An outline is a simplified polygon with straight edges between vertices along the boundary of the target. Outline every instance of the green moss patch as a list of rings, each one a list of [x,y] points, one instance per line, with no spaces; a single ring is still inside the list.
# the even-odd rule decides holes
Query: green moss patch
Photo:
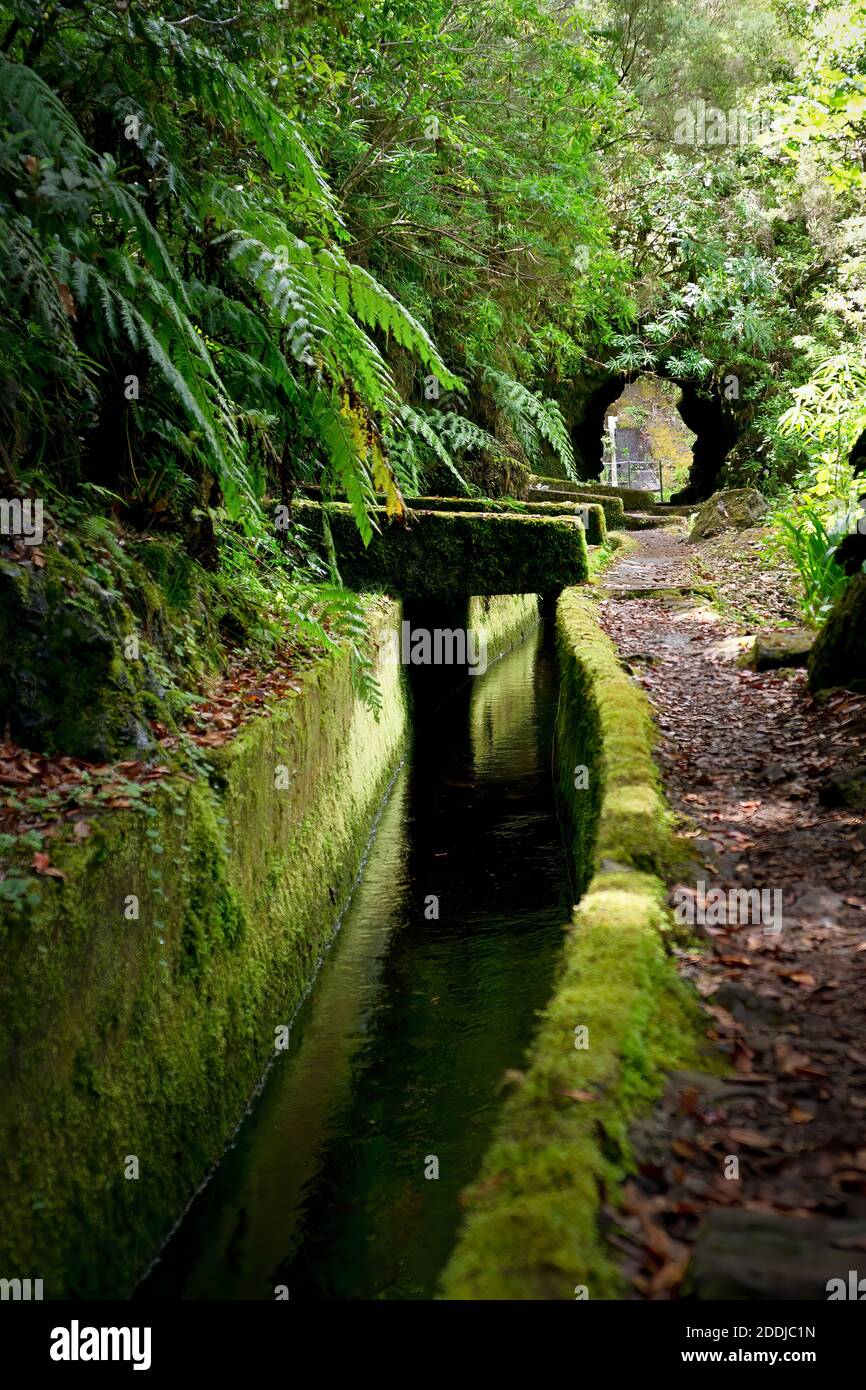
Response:
[[[259,546],[227,531],[218,568],[206,569],[185,550],[179,537],[130,534],[106,519],[83,515],[61,532],[55,527],[43,545],[28,555],[6,552],[0,560],[0,729],[8,726],[14,740],[31,751],[64,754],[99,763],[137,758],[155,749],[151,721],[157,720],[175,735],[193,697],[205,681],[225,668],[238,647],[266,661],[277,647],[284,649],[298,600],[291,569],[274,542]],[[314,640],[307,625],[307,645],[322,650],[327,639]]]
[[[408,598],[435,598],[445,602],[457,602],[469,595],[532,593],[558,594],[563,588],[586,581],[589,573],[584,529],[563,517],[409,511],[405,519],[388,520],[383,510],[371,514],[379,528],[365,548],[349,504],[328,503],[327,517],[342,579],[349,587],[364,591],[379,591]],[[323,534],[323,508],[312,502],[295,502],[296,517],[316,533]]]
[[[573,488],[569,485],[567,490],[563,490],[562,485],[548,486],[556,480],[542,480],[545,488],[536,490],[533,495],[537,501],[550,501],[561,504],[578,503],[601,506],[604,514],[607,528],[611,530],[622,530],[625,526],[625,509],[621,498],[596,493],[590,488]]]
[[[591,494],[598,497],[606,497],[620,500],[626,508],[641,508],[649,500],[654,500],[653,495],[646,490],[610,485],[594,481],[582,481],[578,484],[549,477],[533,476],[531,480],[531,486],[548,485],[564,492],[579,491]]]
[[[372,816],[401,750],[407,714],[400,669],[383,658],[377,665],[383,704],[378,722],[354,694],[348,653],[340,651],[316,663],[302,676],[302,689],[211,755],[205,776],[167,781],[142,812],[120,811],[93,820],[89,839],[53,847],[53,861],[66,878],[40,881],[42,900],[28,911],[4,916],[0,933],[0,1063],[4,1103],[0,1117],[0,1268],[45,1279],[45,1297],[125,1297],[220,1154],[274,1050],[276,1028],[288,1024],[314,973],[357,871]],[[400,617],[396,604],[379,598],[366,606],[380,653]],[[140,1162],[138,1179],[124,1177],[129,1155]]]
[[[152,701],[162,693],[152,647],[142,636],[142,649],[134,660],[124,660],[124,641],[139,634],[137,617],[123,595],[111,585],[97,580],[51,545],[42,552],[42,565],[0,560],[0,724],[27,747],[61,752],[98,761],[142,752],[153,744],[148,722]]]
[[[468,604],[467,626],[479,634],[482,641],[482,648],[487,654],[488,663],[496,659],[514,646],[539,624],[540,618],[538,595],[530,594],[471,597]]]
[[[815,691],[838,686],[845,686],[866,692],[866,572],[852,579],[839,601],[832,610],[811,651],[809,662],[809,684]]]
[[[427,510],[447,512],[482,512],[490,514],[499,514],[578,517],[584,526],[587,542],[591,545],[605,544],[607,533],[604,508],[600,503],[581,502],[577,500],[521,501],[510,499],[416,497],[407,500],[407,505],[414,510]]]
[[[623,1292],[622,1278],[598,1224],[602,1198],[613,1199],[633,1162],[628,1136],[630,1123],[662,1090],[666,1070],[696,1064],[703,1036],[696,1005],[665,952],[664,876],[674,850],[652,755],[653,728],[646,700],[621,668],[613,646],[597,625],[591,600],[571,589],[559,599],[557,633],[563,683],[557,727],[558,777],[573,841],[573,873],[577,891],[587,888],[570,924],[554,994],[542,1016],[522,1080],[506,1102],[496,1138],[485,1159],[479,1179],[466,1195],[467,1218],[442,1282],[443,1296],[453,1299],[533,1299],[614,1298]],[[575,787],[575,768],[589,766],[589,787]]]

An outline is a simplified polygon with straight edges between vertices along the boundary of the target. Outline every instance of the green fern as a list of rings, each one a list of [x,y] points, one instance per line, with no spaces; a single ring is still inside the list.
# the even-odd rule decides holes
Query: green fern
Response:
[[[540,396],[518,381],[491,368],[485,368],[483,378],[492,388],[495,401],[513,428],[530,461],[538,465],[543,464],[541,440],[550,447],[562,463],[567,477],[577,482],[577,477],[573,449],[565,422],[557,403],[551,399]]]

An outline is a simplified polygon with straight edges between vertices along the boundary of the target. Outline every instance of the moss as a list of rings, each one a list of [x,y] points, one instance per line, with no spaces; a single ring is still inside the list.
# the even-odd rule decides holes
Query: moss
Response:
[[[80,514],[29,556],[0,559],[0,728],[8,725],[15,739],[33,751],[66,754],[102,763],[137,757],[153,748],[152,722],[159,721],[173,734],[204,678],[221,670],[238,645],[266,658],[286,637],[286,625],[274,615],[293,609],[297,600],[296,581],[273,541],[268,564],[256,544],[226,528],[217,569],[208,570],[186,551],[179,536],[141,537],[123,531],[109,518]]]
[[[407,512],[406,521],[388,521],[383,511],[373,514],[380,528],[365,549],[349,504],[328,504],[328,518],[342,578],[351,588],[380,591],[408,598],[432,598],[454,603],[469,595],[528,593],[557,593],[566,586],[587,580],[588,572],[585,532],[564,518],[460,513]],[[312,528],[322,528],[322,509],[313,502],[295,502],[298,517]]]
[[[621,668],[614,649],[594,618],[591,601],[570,589],[558,602],[557,633],[563,684],[557,728],[557,759],[560,789],[570,810],[577,886],[593,875],[569,929],[553,998],[543,1014],[522,1081],[506,1103],[496,1137],[476,1183],[466,1195],[467,1219],[442,1281],[443,1296],[454,1299],[572,1299],[578,1286],[586,1286],[590,1298],[613,1298],[622,1293],[622,1278],[598,1225],[602,1195],[612,1200],[633,1163],[628,1137],[630,1122],[659,1095],[668,1068],[695,1064],[703,1038],[696,1006],[666,954],[662,934],[665,924],[663,876],[674,850],[651,752],[652,726],[646,701]],[[574,787],[574,767],[589,763],[590,785],[584,792]],[[587,1047],[576,1047],[575,1028],[587,1028]]]
[[[606,545],[592,548],[589,553],[590,582],[594,584],[600,583],[604,572],[618,559],[635,547],[635,543],[626,533],[613,533],[609,532]]]
[[[557,634],[562,686],[558,726],[559,763],[564,781],[573,781],[572,765],[583,764],[593,768],[591,787],[605,790],[594,817],[596,859],[610,858],[650,872],[664,870],[670,842],[670,818],[666,810],[652,754],[655,733],[647,700],[624,672],[609,641],[597,626],[591,605],[574,589],[562,595],[558,611]],[[575,823],[580,824],[574,805],[584,794],[572,789],[568,799]],[[592,857],[585,846],[578,847],[579,863],[591,865]]]
[[[45,543],[36,559],[0,561],[0,724],[9,726],[14,738],[30,749],[104,762],[139,756],[154,746],[149,723],[156,719],[176,733],[176,719],[187,701],[184,692],[206,672],[218,669],[222,658],[214,580],[172,542],[152,540],[120,546],[109,525],[91,521],[91,535],[65,534],[61,543]]]
[[[746,529],[758,525],[767,512],[769,505],[764,497],[752,487],[719,491],[713,494],[698,510],[689,537],[690,541],[698,541],[710,538],[732,529]]]
[[[866,691],[866,572],[854,577],[831,612],[812,649],[808,666],[810,687],[816,691],[837,686],[844,686]]]
[[[537,481],[543,485],[543,491],[533,494],[538,498],[549,499],[558,503],[578,502],[578,503],[601,506],[605,519],[606,527],[610,530],[623,530],[625,525],[625,511],[622,499],[596,493],[590,488],[573,488],[569,483],[565,488],[555,480],[541,479]]]
[[[583,523],[588,545],[599,545],[605,543],[607,536],[604,508],[598,503],[582,503],[576,500],[524,501],[510,499],[414,497],[408,500],[407,505],[414,510],[425,510],[445,512],[480,512],[498,514],[553,516],[579,516]]]
[[[565,492],[581,492],[599,499],[606,498],[621,501],[626,508],[641,508],[650,496],[646,490],[607,485],[594,481],[582,481],[577,484],[552,477],[532,476],[532,486],[547,485]]]
[[[514,594],[470,598],[468,605],[467,626],[481,636],[482,650],[486,651],[488,663],[498,658],[526,636],[540,621],[539,600],[537,594]]]
[[[145,749],[152,743],[143,702],[149,683],[153,691],[158,683],[144,652],[138,662],[123,661],[123,640],[136,629],[120,593],[97,582],[52,546],[45,547],[42,564],[0,562],[0,725],[9,726],[13,736],[26,746],[101,760]]]
[[[1,928],[0,1049],[4,1103],[0,1119],[0,1265],[8,1271],[38,1271],[48,1297],[125,1297],[224,1147],[273,1052],[275,1026],[289,1023],[322,955],[357,870],[371,817],[400,751],[406,708],[398,667],[379,662],[384,708],[378,724],[353,694],[348,655],[337,652],[309,669],[298,697],[280,703],[271,718],[254,720],[212,758],[210,779],[167,781],[147,814],[120,811],[93,819],[90,839],[52,847],[52,858],[67,878],[43,881],[41,903],[28,914],[6,915]],[[400,616],[395,604],[379,599],[368,606],[379,647]],[[140,1159],[140,1179],[124,1179],[124,1161],[132,1153]],[[139,899],[138,919],[125,916],[132,897]]]

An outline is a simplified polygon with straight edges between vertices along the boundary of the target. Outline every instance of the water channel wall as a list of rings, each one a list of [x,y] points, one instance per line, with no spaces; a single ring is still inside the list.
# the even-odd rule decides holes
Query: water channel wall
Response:
[[[346,655],[327,656],[301,677],[301,691],[267,717],[254,718],[232,741],[208,754],[205,772],[196,783],[179,777],[153,792],[146,811],[120,810],[91,820],[91,836],[78,844],[52,844],[52,860],[65,879],[43,879],[40,905],[0,923],[3,965],[0,994],[0,1277],[42,1278],[46,1298],[126,1296],[224,1149],[316,969],[359,868],[376,809],[403,750],[407,721],[406,683],[391,657],[402,616],[399,603],[381,596],[366,602],[377,645],[382,709],[379,720],[357,699]],[[536,595],[473,597],[466,606],[465,621],[483,635],[489,662],[508,650],[540,621]]]
[[[373,815],[403,749],[408,714],[401,671],[384,655],[402,618],[398,603],[379,597],[367,605],[379,645],[382,710],[378,723],[356,696],[345,656],[329,656],[304,674],[300,693],[208,755],[207,777],[169,782],[152,795],[149,814],[121,810],[93,821],[89,839],[53,849],[53,861],[67,877],[48,883],[41,903],[26,919],[6,918],[0,928],[5,968],[0,986],[0,1154],[0,1278],[42,1278],[46,1297],[125,1297],[218,1157],[317,968],[358,869]],[[582,900],[566,930],[560,974],[519,1085],[509,1099],[479,1181],[468,1195],[468,1219],[444,1279],[445,1296],[457,1298],[572,1298],[576,1286],[599,1298],[616,1294],[620,1279],[597,1230],[599,1206],[628,1170],[628,1120],[658,1088],[665,1068],[692,1060],[698,1049],[696,1015],[662,947],[665,862],[671,838],[651,756],[652,728],[645,700],[622,670],[584,592],[570,588],[560,598],[556,621],[563,690],[557,720],[556,772],[570,841],[574,895]],[[484,632],[490,660],[504,652],[539,620],[535,595],[470,599],[466,619]]]
[[[676,852],[652,754],[653,727],[646,699],[620,665],[615,649],[599,625],[591,596],[573,588],[560,596],[557,611],[557,641],[562,678],[554,760],[578,906],[566,928],[558,977],[522,1072],[516,1076],[477,1181],[464,1195],[467,1216],[442,1282],[443,1297],[458,1300],[606,1299],[623,1295],[623,1280],[599,1224],[603,1201],[615,1204],[631,1165],[630,1122],[661,1091],[667,1070],[696,1063],[704,1039],[695,1002],[678,977],[664,944],[666,883]]]
[[[52,846],[52,860],[66,879],[42,879],[42,901],[25,915],[6,914],[0,926],[3,965],[0,994],[0,1278],[42,1278],[45,1297],[126,1297],[224,1148],[317,967],[357,873],[375,810],[401,755],[407,720],[404,674],[383,655],[401,614],[395,601],[376,597],[367,606],[379,647],[382,708],[378,722],[355,694],[346,653],[327,656],[301,677],[301,692],[245,726],[231,742],[211,753],[198,780],[172,779],[148,797],[149,811],[120,810],[92,819],[89,839]]]

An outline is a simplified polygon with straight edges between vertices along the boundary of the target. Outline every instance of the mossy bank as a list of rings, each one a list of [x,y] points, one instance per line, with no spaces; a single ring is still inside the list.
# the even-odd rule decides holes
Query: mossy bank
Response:
[[[442,1281],[442,1293],[449,1299],[615,1299],[622,1291],[622,1280],[599,1226],[601,1201],[615,1196],[632,1161],[628,1137],[630,1121],[660,1092],[666,1070],[696,1062],[703,1036],[696,1006],[665,951],[665,881],[674,847],[651,753],[653,733],[647,702],[620,667],[614,648],[597,624],[591,599],[572,589],[561,595],[556,619],[562,690],[557,726],[556,768],[570,841],[574,890],[583,896],[569,925],[554,993],[542,1016],[524,1073],[517,1079],[478,1179],[466,1195],[466,1222]]]
[[[235,739],[209,757],[209,776],[173,779],[154,793],[147,812],[119,810],[94,819],[88,840],[55,846],[52,860],[66,879],[44,879],[37,907],[3,919],[0,1024],[3,1102],[0,1111],[0,1267],[5,1277],[41,1277],[47,1297],[125,1297],[220,1154],[313,976],[354,880],[376,808],[402,752],[407,710],[400,668],[381,658],[400,616],[398,604],[380,597],[367,605],[380,656],[381,713],[378,722],[354,692],[347,653],[335,653],[317,662],[302,676],[300,693],[244,727]]]

